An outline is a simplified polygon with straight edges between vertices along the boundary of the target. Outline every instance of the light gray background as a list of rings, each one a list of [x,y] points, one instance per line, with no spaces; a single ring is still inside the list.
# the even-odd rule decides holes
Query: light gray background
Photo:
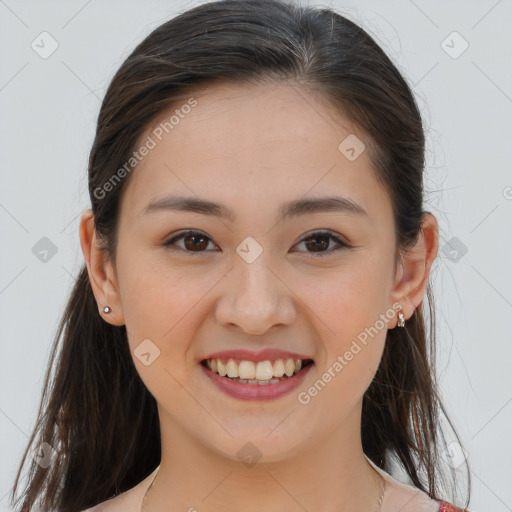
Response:
[[[440,253],[433,270],[437,303],[439,344],[439,378],[447,407],[467,449],[473,473],[472,511],[512,511],[512,339],[510,323],[512,316],[512,178],[510,153],[512,106],[512,0],[474,1],[415,0],[347,2],[342,0],[322,3],[333,7],[359,23],[376,38],[412,84],[424,117],[428,140],[427,207],[436,214],[441,226]],[[0,267],[1,363],[0,412],[1,451],[0,510],[7,510],[7,498],[18,463],[35,420],[50,346],[75,275],[83,259],[78,240],[78,215],[89,206],[86,182],[86,167],[100,101],[113,74],[134,46],[157,25],[199,2],[171,1],[28,1],[0,0],[1,73],[0,78],[0,126],[1,156],[0,221],[2,237]],[[45,30],[58,42],[58,49],[45,60],[30,47]],[[42,237],[50,238],[58,252],[43,262],[31,250]],[[460,56],[465,41],[470,45]]]

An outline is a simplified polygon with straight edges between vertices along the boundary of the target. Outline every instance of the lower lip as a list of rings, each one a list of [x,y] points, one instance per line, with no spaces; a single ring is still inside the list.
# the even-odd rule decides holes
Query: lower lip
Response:
[[[236,398],[248,400],[265,400],[274,399],[289,393],[301,384],[314,363],[310,363],[298,373],[288,378],[277,383],[264,385],[256,384],[247,384],[239,383],[213,372],[201,364],[199,365],[206,376],[222,391],[228,395]]]

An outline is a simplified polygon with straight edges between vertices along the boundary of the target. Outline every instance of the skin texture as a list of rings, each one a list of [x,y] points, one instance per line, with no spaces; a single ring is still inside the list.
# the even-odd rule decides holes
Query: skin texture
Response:
[[[139,163],[122,195],[116,262],[111,261],[99,251],[90,209],[81,216],[80,238],[98,308],[105,321],[117,325],[126,324],[131,352],[147,337],[160,349],[160,355],[149,367],[133,356],[138,373],[158,403],[162,436],[162,457],[159,474],[143,507],[149,511],[166,510],[171,504],[178,510],[263,510],[267,512],[315,510],[329,511],[374,510],[380,489],[380,479],[363,455],[360,434],[362,398],[379,365],[387,330],[398,325],[393,303],[400,302],[406,321],[423,299],[430,269],[438,249],[438,226],[435,217],[425,213],[424,228],[416,245],[405,254],[395,273],[395,236],[390,198],[376,178],[366,151],[351,162],[337,147],[352,132],[365,142],[366,138],[319,98],[289,85],[277,84],[244,85],[218,84],[194,95],[199,104]],[[225,395],[204,377],[198,362],[214,351],[238,348],[259,351],[267,346],[308,355],[316,361],[301,387],[282,397],[265,401],[245,401]],[[366,210],[367,216],[338,212],[321,212],[283,220],[277,216],[278,207],[286,201],[334,194],[350,198]],[[233,209],[236,221],[187,212],[141,213],[148,203],[172,193],[219,202]],[[308,404],[300,404],[296,395],[309,388],[346,351],[361,332],[374,325],[385,311],[392,311],[384,326]],[[251,264],[242,259],[235,250],[248,235],[257,241],[264,252]],[[184,229],[197,229],[209,238],[199,240],[202,253],[194,250],[194,239],[179,239],[174,252],[163,244]],[[315,230],[329,230],[354,247],[337,249],[334,239],[323,250],[310,237]],[[250,441],[262,455],[252,468],[243,464],[236,453]],[[113,309],[109,315],[101,311],[107,303]],[[156,124],[140,138],[144,141]]]

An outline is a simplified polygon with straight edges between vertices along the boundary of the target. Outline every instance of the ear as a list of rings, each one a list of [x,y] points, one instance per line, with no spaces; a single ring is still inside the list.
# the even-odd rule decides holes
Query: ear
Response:
[[[394,282],[391,298],[392,303],[399,302],[402,306],[404,316],[406,320],[411,317],[417,307],[421,305],[425,294],[431,267],[437,255],[439,242],[439,230],[437,219],[431,213],[427,212],[422,215],[422,227],[416,243],[414,246],[402,253],[402,262],[398,262]],[[395,324],[389,327],[394,328],[398,322],[397,317]]]
[[[105,321],[113,325],[119,326],[125,323],[124,317],[117,284],[117,279],[115,273],[115,269],[106,252],[102,250],[97,238],[92,210],[88,209],[81,215],[80,226],[80,241],[82,250],[86,264],[91,285],[95,298],[98,304],[99,313]],[[103,308],[108,305],[111,309],[111,313],[107,313],[103,312]]]

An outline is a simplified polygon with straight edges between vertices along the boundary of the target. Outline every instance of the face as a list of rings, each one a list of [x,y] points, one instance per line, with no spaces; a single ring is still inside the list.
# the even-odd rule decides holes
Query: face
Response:
[[[366,150],[353,160],[338,147],[351,134],[368,143],[365,137],[318,97],[286,85],[216,85],[192,96],[198,102],[191,109],[176,105],[161,118],[168,120],[177,108],[181,114],[163,137],[156,122],[140,139],[142,145],[149,135],[156,143],[134,171],[122,194],[115,272],[120,304],[114,316],[126,325],[134,363],[144,383],[157,400],[163,428],[185,435],[212,451],[236,461],[240,448],[250,440],[268,462],[303,453],[347,423],[352,434],[359,431],[361,400],[375,373],[382,354],[387,327],[395,327],[397,310],[393,308],[395,238],[391,200],[377,180]],[[250,354],[237,359],[253,360],[265,349],[275,349],[314,361],[293,379],[300,381],[283,394],[254,399],[254,391],[248,391],[245,398],[222,391],[200,363],[218,351],[248,350]],[[349,210],[342,201],[331,208],[296,208],[283,217],[283,208],[295,201],[317,200],[332,197],[347,199],[357,206]],[[230,215],[218,216],[216,209],[172,209],[168,199],[174,196],[219,204]],[[274,384],[240,385],[270,389]],[[274,364],[279,352],[267,358]]]

